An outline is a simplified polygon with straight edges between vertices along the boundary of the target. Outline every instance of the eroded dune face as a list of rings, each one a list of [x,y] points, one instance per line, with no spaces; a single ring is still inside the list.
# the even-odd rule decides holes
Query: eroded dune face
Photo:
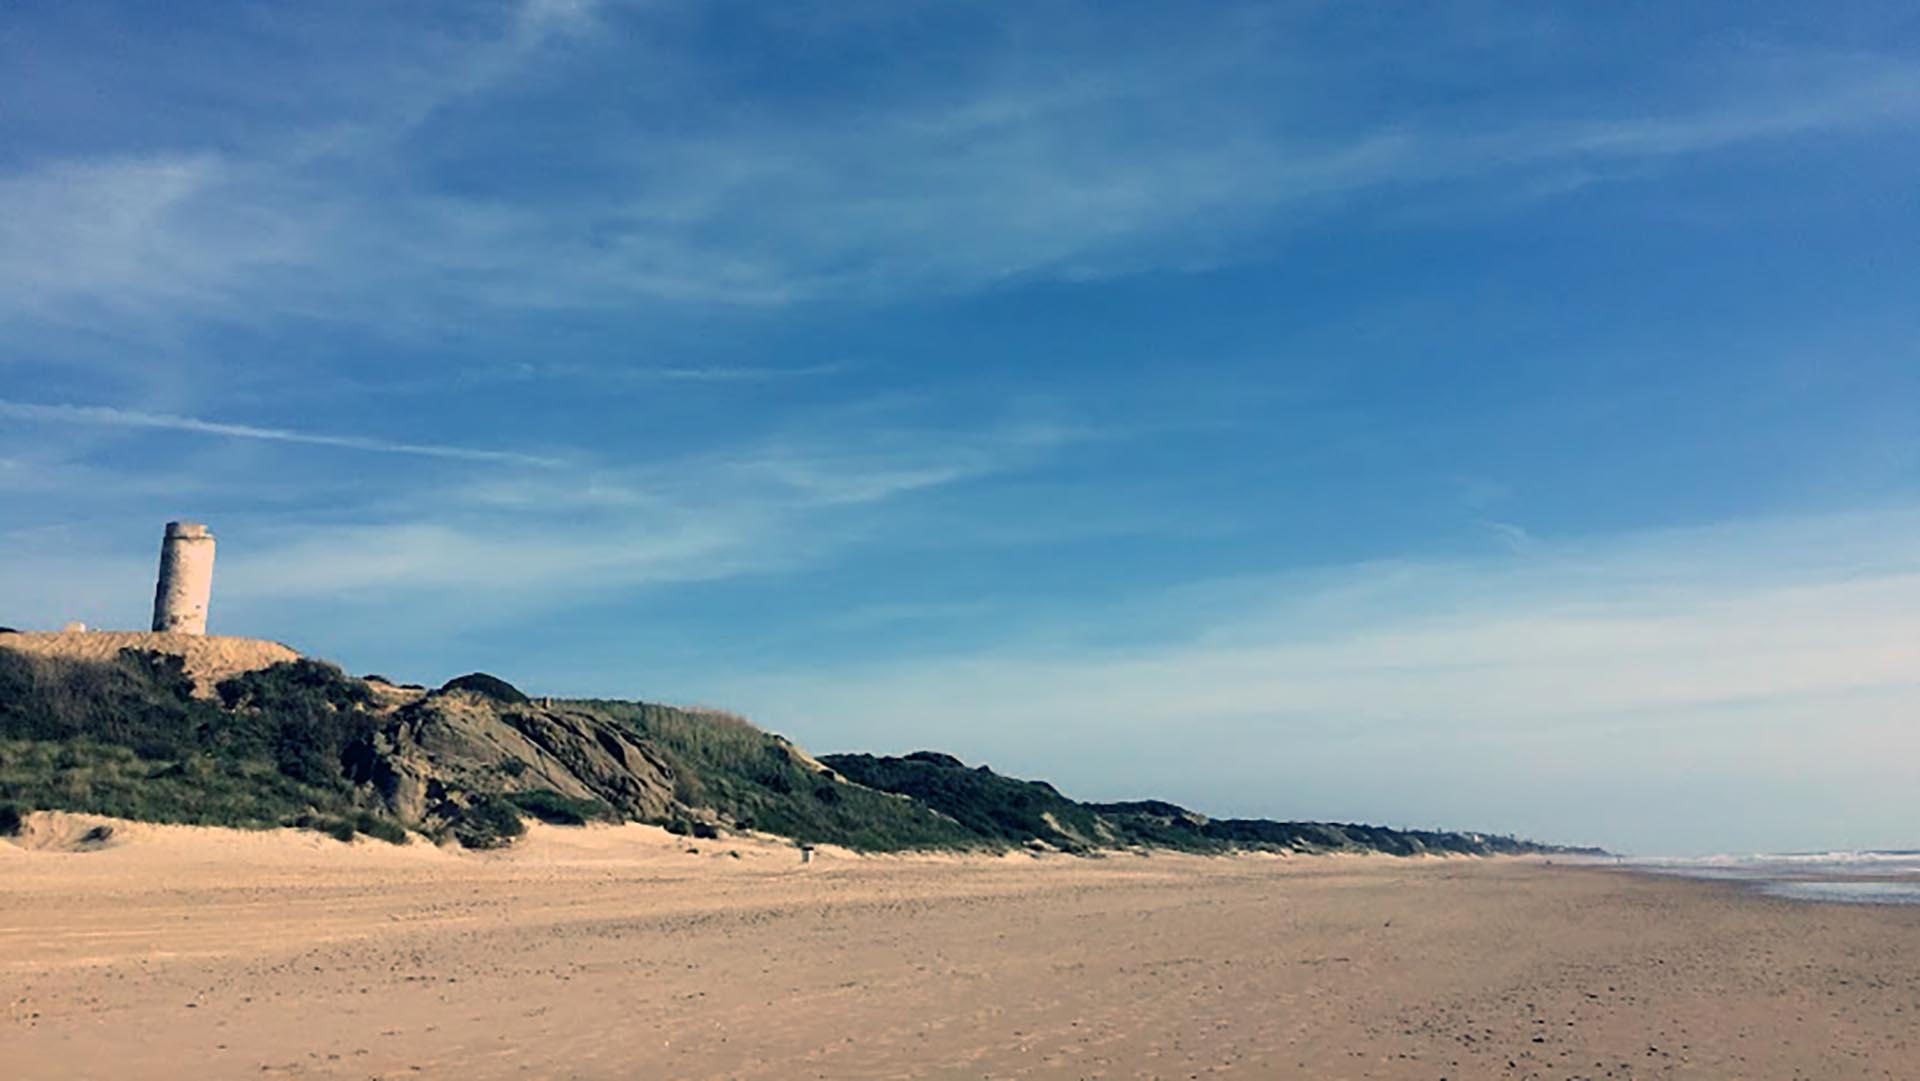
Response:
[[[299,659],[298,652],[281,643],[251,638],[144,632],[89,631],[81,632],[37,632],[0,634],[0,647],[28,654],[81,662],[105,663],[114,661],[124,649],[180,656],[200,698],[213,698],[218,682],[239,674]]]
[[[395,816],[409,823],[429,821],[446,810],[436,806],[448,791],[554,792],[567,797],[602,800],[628,817],[655,820],[672,805],[672,767],[619,726],[586,711],[542,707],[532,703],[505,703],[477,694],[459,691],[427,695],[394,711],[375,738],[375,782]]]

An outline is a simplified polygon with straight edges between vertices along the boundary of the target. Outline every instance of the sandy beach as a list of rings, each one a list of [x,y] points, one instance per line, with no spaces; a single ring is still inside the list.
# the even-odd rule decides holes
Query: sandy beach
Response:
[[[169,1077],[942,1078],[1912,1078],[1920,1075],[1920,907],[1810,905],[1755,897],[1721,885],[1519,860],[1237,857],[860,858],[829,850],[808,867],[783,843],[686,841],[647,827],[539,828],[515,851],[480,855],[316,836],[121,824],[99,851],[68,851],[89,821],[38,818],[25,844],[0,843],[0,1059],[8,1079]]]

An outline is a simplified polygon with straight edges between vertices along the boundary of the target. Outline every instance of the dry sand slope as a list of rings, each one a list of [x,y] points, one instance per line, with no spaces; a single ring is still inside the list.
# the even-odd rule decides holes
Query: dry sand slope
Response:
[[[95,663],[111,662],[125,649],[177,655],[184,659],[186,672],[194,679],[196,694],[213,698],[217,684],[228,677],[298,659],[299,654],[283,644],[259,639],[167,633],[90,631],[82,632],[0,632],[0,647],[39,656]]]
[[[41,819],[34,850],[0,843],[0,1075],[11,1079],[169,1077],[802,1077],[1841,1078],[1920,1078],[1920,909],[1804,906],[1746,897],[1712,885],[1510,861],[1244,858],[857,859],[833,852],[806,868],[781,844],[684,842],[648,828],[537,829],[520,851],[483,856],[363,842],[349,848],[316,836],[123,825],[96,851],[66,852],[89,824]]]

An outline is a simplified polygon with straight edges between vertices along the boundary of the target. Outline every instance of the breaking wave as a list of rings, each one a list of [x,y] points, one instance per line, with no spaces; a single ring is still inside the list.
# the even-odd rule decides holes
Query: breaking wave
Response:
[[[1704,857],[1642,858],[1628,861],[1626,865],[1649,872],[1704,879],[1740,881],[1769,896],[1812,902],[1870,904],[1920,904],[1920,850],[1787,853],[1725,854]]]

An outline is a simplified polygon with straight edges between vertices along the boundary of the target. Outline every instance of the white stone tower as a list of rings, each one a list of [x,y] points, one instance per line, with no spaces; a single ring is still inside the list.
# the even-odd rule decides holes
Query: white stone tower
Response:
[[[161,553],[152,624],[153,632],[205,635],[215,552],[215,537],[205,525],[177,521],[167,523]]]

